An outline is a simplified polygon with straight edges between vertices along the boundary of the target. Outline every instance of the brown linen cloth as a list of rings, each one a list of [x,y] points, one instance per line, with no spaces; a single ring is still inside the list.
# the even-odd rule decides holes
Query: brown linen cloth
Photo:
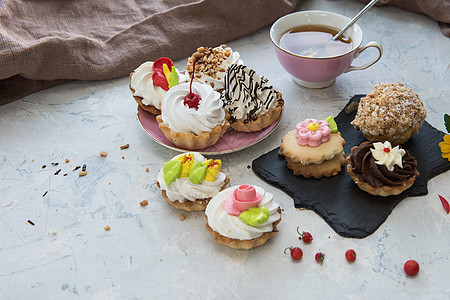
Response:
[[[99,80],[115,78],[127,75],[135,68],[143,62],[165,56],[174,60],[188,56],[199,46],[215,46],[253,32],[273,22],[279,17],[294,10],[300,0],[124,0],[120,1],[98,0],[0,0],[0,105],[10,102],[37,91],[76,79],[85,80]],[[381,0],[380,2],[428,15],[439,22],[444,34],[450,37],[450,0]],[[370,0],[359,0],[366,3]]]
[[[254,0],[250,1],[234,0],[125,0],[121,1],[99,0],[0,0],[0,105],[13,101],[33,92],[72,80],[99,80],[115,78],[127,75],[143,62],[165,56],[174,60],[188,56],[200,46],[216,46],[255,31],[274,22],[277,18],[294,10],[300,0]]]
[[[442,32],[445,36],[450,37],[450,0],[380,0],[378,5],[389,5],[394,6],[417,13],[423,14],[428,16],[438,21],[440,28]],[[369,0],[359,0],[365,3],[371,2]]]

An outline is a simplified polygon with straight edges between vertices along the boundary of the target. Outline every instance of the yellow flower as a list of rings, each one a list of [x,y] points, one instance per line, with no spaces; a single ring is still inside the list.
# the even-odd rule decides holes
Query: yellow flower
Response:
[[[440,149],[441,147],[442,156],[443,158],[447,158],[449,161],[450,163],[450,134],[446,134],[445,136],[444,134],[444,141],[439,143]]]

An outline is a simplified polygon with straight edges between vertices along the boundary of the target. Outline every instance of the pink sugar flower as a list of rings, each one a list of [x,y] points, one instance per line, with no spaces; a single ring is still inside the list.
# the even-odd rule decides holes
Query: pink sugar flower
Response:
[[[327,121],[312,119],[307,119],[301,122],[296,125],[297,134],[296,132],[297,141],[299,145],[304,146],[316,147],[326,142],[330,139],[331,130],[328,122]]]

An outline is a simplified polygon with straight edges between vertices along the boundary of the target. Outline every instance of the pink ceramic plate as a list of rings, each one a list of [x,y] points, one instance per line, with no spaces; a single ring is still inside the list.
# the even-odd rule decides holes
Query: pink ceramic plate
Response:
[[[281,120],[282,114],[281,114],[277,121],[268,127],[260,131],[251,133],[237,132],[233,130],[225,133],[219,141],[213,146],[196,151],[202,154],[224,154],[238,151],[251,146],[259,142],[269,135],[277,126]],[[159,128],[156,120],[156,116],[150,113],[145,111],[140,107],[138,107],[138,120],[142,127],[153,140],[161,145],[174,150],[182,152],[192,151],[190,150],[182,149],[177,147],[167,140],[167,139],[163,133]]]

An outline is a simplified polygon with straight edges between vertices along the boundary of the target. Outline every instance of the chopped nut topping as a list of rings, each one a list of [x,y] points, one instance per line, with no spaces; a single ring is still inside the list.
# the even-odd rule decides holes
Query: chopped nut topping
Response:
[[[112,228],[109,226],[105,226],[104,229],[106,231],[108,231]]]
[[[70,161],[70,160],[66,158],[65,161],[65,163],[69,163]]]
[[[79,177],[84,176],[87,174],[87,171],[83,171],[79,172]]]
[[[125,149],[129,148],[129,144],[125,144],[125,145],[120,146],[120,149]]]
[[[202,76],[197,74],[202,72],[206,75],[211,77],[216,78],[218,72],[225,72],[224,68],[219,65],[230,56],[232,51],[226,45],[222,44],[221,46],[214,48],[201,47],[197,48],[197,52],[194,53],[188,60],[187,70],[190,76],[192,76],[193,68],[193,62],[196,58],[195,78],[199,78]]]
[[[148,200],[144,200],[140,202],[140,205],[143,206],[147,206],[148,204]]]
[[[179,216],[182,222],[183,221],[184,221],[186,217],[184,216],[186,215],[180,214],[179,215]]]
[[[105,151],[100,151],[100,156],[102,157],[106,157],[107,156],[107,152]]]
[[[409,130],[413,129],[415,134],[422,124],[426,117],[426,111],[420,98],[411,88],[407,87],[400,83],[392,84],[387,84],[381,83],[376,85],[366,97],[361,98],[355,118],[351,123],[357,129],[362,130],[364,135],[366,134],[374,136],[381,135],[388,135],[394,138],[401,136]]]

